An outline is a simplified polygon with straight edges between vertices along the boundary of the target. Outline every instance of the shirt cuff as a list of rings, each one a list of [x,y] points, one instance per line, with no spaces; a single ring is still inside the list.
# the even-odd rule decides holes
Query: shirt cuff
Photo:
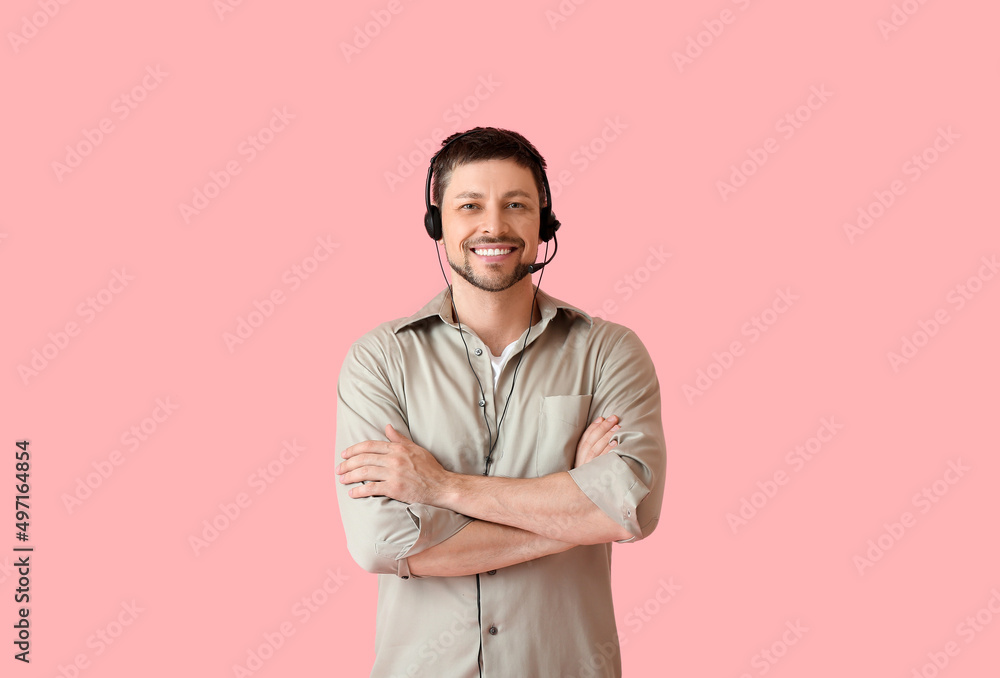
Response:
[[[611,451],[577,468],[570,470],[569,473],[585,495],[613,520],[634,536],[617,543],[627,543],[644,537],[638,519],[638,505],[649,494],[649,490],[619,455]]]
[[[379,544],[380,554],[394,558],[397,568],[397,576],[405,580],[412,576],[409,570],[407,558],[434,546],[448,539],[474,520],[469,517],[450,510],[426,504],[415,503],[407,505],[406,511],[418,531],[417,539],[410,545],[400,549],[398,544]]]

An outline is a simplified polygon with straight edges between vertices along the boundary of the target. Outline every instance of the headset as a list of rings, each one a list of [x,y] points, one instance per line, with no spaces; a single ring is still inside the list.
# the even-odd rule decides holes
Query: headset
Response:
[[[435,163],[439,155],[453,143],[471,134],[484,130],[484,128],[478,127],[453,137],[446,143],[431,158],[426,177],[425,192],[425,199],[426,211],[424,218],[425,229],[430,237],[436,241],[441,239],[443,235],[441,212],[439,207],[431,203],[431,186]],[[561,224],[552,210],[552,201],[550,188],[542,158],[537,152],[515,137],[508,134],[503,135],[513,140],[535,159],[541,173],[546,205],[540,209],[539,238],[543,243],[553,239]],[[549,262],[545,261],[541,264],[531,266],[533,274]],[[559,246],[556,240],[555,249]]]

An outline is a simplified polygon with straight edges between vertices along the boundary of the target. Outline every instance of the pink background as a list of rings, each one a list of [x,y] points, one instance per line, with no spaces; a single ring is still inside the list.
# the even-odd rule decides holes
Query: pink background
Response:
[[[350,342],[381,321],[411,314],[444,285],[422,223],[426,138],[483,124],[518,129],[536,144],[550,165],[562,249],[541,284],[551,294],[635,329],[653,355],[662,389],[669,473],[659,529],[645,542],[615,548],[614,585],[626,676],[986,676],[1000,664],[1000,579],[997,407],[1000,278],[981,262],[1000,256],[996,209],[998,5],[982,2],[713,2],[661,3],[559,2],[237,3],[222,13],[210,0],[164,3],[9,0],[2,11],[3,150],[0,255],[4,326],[0,450],[0,621],[3,676],[228,675],[280,627],[292,631],[253,676],[366,676],[373,657],[376,582],[349,559],[334,494],[333,455],[337,369]],[[13,661],[14,441],[31,440],[31,665]],[[228,347],[225,338],[276,290],[282,300],[244,342]],[[817,433],[826,417],[840,427],[808,462],[787,457]],[[213,179],[223,184],[201,213],[185,220],[179,207]],[[295,117],[264,133],[252,159],[244,144],[272,121],[275,108]],[[189,541],[214,520],[225,528],[196,552]],[[905,364],[889,362],[906,337],[920,345]],[[76,506],[65,502],[88,477],[99,486]],[[861,210],[876,218],[858,235],[844,231]],[[325,261],[312,260],[319,238],[337,245]],[[718,190],[735,172],[752,173],[733,191]],[[758,506],[733,530],[743,499]],[[707,391],[691,396],[702,369]],[[302,451],[281,461],[286,441]],[[320,600],[306,618],[300,600]],[[346,57],[341,44],[364,45]]]

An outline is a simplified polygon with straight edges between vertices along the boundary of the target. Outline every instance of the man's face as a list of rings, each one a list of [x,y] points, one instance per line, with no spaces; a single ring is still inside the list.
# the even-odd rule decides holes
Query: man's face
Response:
[[[528,265],[535,262],[537,255],[540,202],[537,188],[531,171],[509,159],[495,159],[464,164],[455,168],[443,196],[441,206],[443,239],[448,261],[453,270],[473,286],[488,291],[506,290],[530,274]]]

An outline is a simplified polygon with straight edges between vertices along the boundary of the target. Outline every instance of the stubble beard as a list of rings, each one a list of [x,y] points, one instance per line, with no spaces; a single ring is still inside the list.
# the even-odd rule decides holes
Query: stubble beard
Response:
[[[465,249],[464,265],[459,267],[446,252],[446,257],[452,270],[476,288],[486,291],[499,292],[508,289],[516,284],[525,277],[531,274],[530,266],[519,261],[512,272],[506,276],[488,275],[477,275],[472,266],[471,259],[474,254]]]

